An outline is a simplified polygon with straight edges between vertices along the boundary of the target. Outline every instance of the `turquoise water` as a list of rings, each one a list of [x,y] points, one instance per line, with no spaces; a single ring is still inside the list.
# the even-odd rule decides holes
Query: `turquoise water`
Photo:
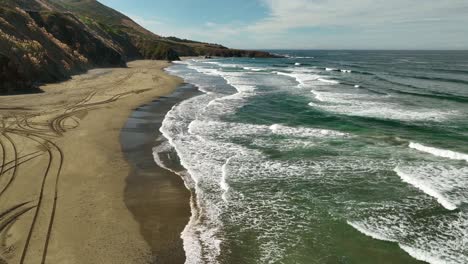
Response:
[[[421,261],[432,263],[468,263],[468,52],[316,51],[273,51],[288,57],[281,59],[235,59],[189,60],[174,65],[167,70],[197,86],[202,93],[175,106],[166,116],[160,131],[169,141],[155,148],[155,160],[161,164],[161,157],[174,150],[185,170],[177,170],[194,194],[192,198],[192,216],[182,235],[188,263],[417,263]]]

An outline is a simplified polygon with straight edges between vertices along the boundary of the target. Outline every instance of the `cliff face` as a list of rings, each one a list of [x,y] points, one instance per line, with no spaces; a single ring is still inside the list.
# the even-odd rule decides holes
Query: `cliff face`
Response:
[[[30,89],[37,82],[53,82],[66,78],[75,72],[80,72],[91,66],[87,57],[67,45],[58,39],[44,28],[38,26],[28,13],[23,10],[18,8],[13,9],[1,7],[0,12],[0,92],[5,93],[9,93],[22,92]]]
[[[173,37],[161,37],[143,28],[124,15],[93,0],[0,0],[0,94],[30,92],[37,84],[64,80],[73,74],[82,72],[93,67],[124,67],[127,60],[138,59],[155,59],[178,60],[180,56],[196,56],[201,55],[231,57],[272,57],[269,53],[256,51],[234,50],[219,45],[180,39]]]
[[[80,54],[84,54],[88,60],[89,63],[96,66],[125,66],[125,63],[122,50],[115,46],[96,35],[91,33],[82,22],[71,13],[41,12],[28,12],[29,15],[34,21],[38,27],[43,28],[55,38]]]

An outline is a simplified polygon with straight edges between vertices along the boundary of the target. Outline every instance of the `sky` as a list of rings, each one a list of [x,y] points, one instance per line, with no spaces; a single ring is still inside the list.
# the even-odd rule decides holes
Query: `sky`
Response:
[[[125,14],[146,28],[159,35],[177,37],[220,44],[233,48],[266,49],[468,49],[468,0],[99,0],[100,2]]]

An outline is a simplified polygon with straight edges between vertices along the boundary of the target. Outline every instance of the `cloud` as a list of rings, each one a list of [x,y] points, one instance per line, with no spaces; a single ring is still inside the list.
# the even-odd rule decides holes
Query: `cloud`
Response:
[[[467,21],[468,1],[462,0],[441,1],[439,0],[415,0],[411,1],[403,0],[394,0],[390,1],[376,0],[290,0],[286,1],[282,0],[262,0],[270,11],[269,16],[249,27],[250,31],[267,32],[282,31],[295,28],[308,27],[340,26],[353,27],[371,27],[391,25],[400,21],[415,21],[436,22],[446,18],[460,18]]]
[[[146,18],[130,15],[136,22],[157,34],[164,36],[175,36],[183,38],[222,44],[230,47],[241,48],[289,48],[293,49],[324,48],[395,49],[468,48],[468,31],[465,27],[468,23],[468,0],[391,0],[256,0],[261,2],[266,11],[263,17],[253,22],[247,23],[242,21],[242,17],[233,22],[207,20],[202,24],[183,25],[167,22],[154,18]]]

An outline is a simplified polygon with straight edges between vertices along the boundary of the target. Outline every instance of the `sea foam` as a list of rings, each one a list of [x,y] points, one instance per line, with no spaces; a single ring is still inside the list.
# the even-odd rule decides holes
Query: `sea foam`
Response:
[[[466,221],[466,216],[461,216],[454,219],[456,220],[446,219],[439,219],[436,221],[448,221],[448,225],[439,222],[442,226],[446,226],[453,229],[444,234],[435,234],[436,230],[428,229],[424,226],[411,227],[407,221],[412,221],[409,219],[405,219],[400,216],[393,216],[389,215],[376,218],[372,217],[371,219],[362,221],[347,221],[347,223],[361,233],[374,239],[397,243],[401,249],[405,251],[415,259],[433,264],[464,264],[468,259],[463,253],[465,247],[467,242],[463,240],[463,225],[462,221]]]
[[[331,80],[323,78],[318,78],[319,81],[332,84],[339,84],[339,81]]]
[[[318,75],[315,71],[309,72],[304,71],[300,70],[296,70],[298,71],[293,71],[292,73],[282,72],[275,72],[279,75],[287,76],[293,78],[297,81],[298,85],[299,88],[320,85],[330,85],[339,84],[339,82],[334,80],[330,80],[323,77],[324,76]]]
[[[423,152],[431,154],[435,156],[456,160],[464,160],[468,162],[468,154],[467,154],[456,152],[449,150],[441,149],[433,147],[426,146],[418,143],[410,142],[409,147],[420,151]]]
[[[398,167],[394,170],[403,181],[408,183],[421,190],[425,193],[437,199],[438,202],[444,207],[449,210],[454,210],[458,207],[457,206],[447,199],[442,193],[429,183],[423,179],[415,177],[409,173],[405,172],[400,168]]]
[[[410,255],[414,258],[421,261],[427,262],[433,264],[441,264],[454,263],[458,263],[445,260],[440,256],[432,254],[431,253],[424,250],[417,249],[417,248],[406,245],[399,244],[400,248],[407,252]]]
[[[312,90],[311,93],[314,94],[315,99],[317,99],[317,100],[322,102],[326,101],[324,99],[319,92]],[[313,104],[310,104],[308,105],[313,106]]]
[[[376,232],[371,230],[367,227],[366,227],[364,223],[355,222],[349,221],[347,221],[348,224],[360,232],[366,235],[375,239],[384,241],[393,242],[399,242],[395,239],[394,239],[387,237],[381,233]]]
[[[468,178],[465,176],[468,175],[468,167],[457,164],[453,164],[429,162],[415,162],[411,163],[398,165],[395,169],[395,172],[400,176],[402,180],[412,185],[421,190],[425,193],[437,199],[438,202],[448,210],[453,210],[463,204],[468,203]]]
[[[259,245],[255,250],[261,263],[278,263],[287,258],[289,249],[302,247],[299,238],[313,221],[316,203],[310,203],[311,198],[326,206],[328,195],[317,196],[320,189],[304,191],[301,186],[304,182],[311,188],[333,186],[355,179],[367,183],[376,177],[360,178],[370,174],[377,177],[378,184],[398,179],[397,175],[387,172],[394,169],[407,176],[409,182],[426,186],[426,191],[421,192],[409,186],[403,189],[412,196],[402,201],[374,201],[353,206],[356,201],[345,201],[350,208],[347,212],[369,207],[370,214],[357,215],[362,218],[346,217],[341,218],[359,231],[373,238],[396,242],[413,257],[433,263],[443,260],[447,263],[468,263],[463,252],[463,238],[466,222],[462,212],[442,210],[444,214],[432,215],[421,220],[412,218],[421,210],[426,211],[434,208],[435,200],[425,194],[428,190],[452,205],[459,207],[468,200],[465,195],[467,183],[463,179],[468,173],[464,168],[417,163],[400,164],[401,160],[381,160],[367,159],[348,153],[347,140],[340,139],[348,134],[337,131],[281,124],[263,125],[229,122],[220,117],[244,105],[244,99],[261,92],[266,87],[277,89],[279,79],[290,87],[295,84],[292,79],[308,89],[288,89],[294,93],[311,96],[311,91],[315,96],[315,106],[341,113],[371,116],[376,113],[380,116],[412,119],[422,113],[428,113],[424,118],[435,113],[420,109],[405,116],[407,109],[396,103],[387,101],[382,97],[360,93],[363,91],[335,85],[324,84],[317,78],[326,78],[317,72],[307,71],[298,67],[289,67],[281,74],[291,77],[272,76],[249,69],[245,72],[235,72],[218,68],[199,79],[222,78],[233,87],[227,94],[216,92],[183,102],[167,115],[163,125],[183,164],[197,182],[192,203],[192,216],[182,235],[188,263],[216,263],[221,253],[230,244],[222,245],[224,240],[231,242],[250,232],[258,233],[257,241]],[[278,152],[295,150],[302,147],[339,151],[340,155],[331,158],[321,156],[313,160],[270,159],[260,150],[273,149]],[[304,203],[297,209],[292,201],[305,198],[309,203]],[[228,231],[233,224],[241,229],[235,234]],[[388,207],[379,211],[371,206],[382,204]],[[458,212],[463,216],[459,222],[452,219]],[[340,146],[328,143],[340,141]]]
[[[453,115],[453,113],[437,109],[410,106],[406,106],[394,101],[390,101],[388,96],[363,93],[362,92],[358,93],[353,89],[352,91],[340,92],[320,90],[320,101],[327,102],[327,104],[318,105],[313,103],[309,105],[326,111],[355,116],[361,116],[388,119],[411,121],[427,120],[435,122],[441,122]]]

